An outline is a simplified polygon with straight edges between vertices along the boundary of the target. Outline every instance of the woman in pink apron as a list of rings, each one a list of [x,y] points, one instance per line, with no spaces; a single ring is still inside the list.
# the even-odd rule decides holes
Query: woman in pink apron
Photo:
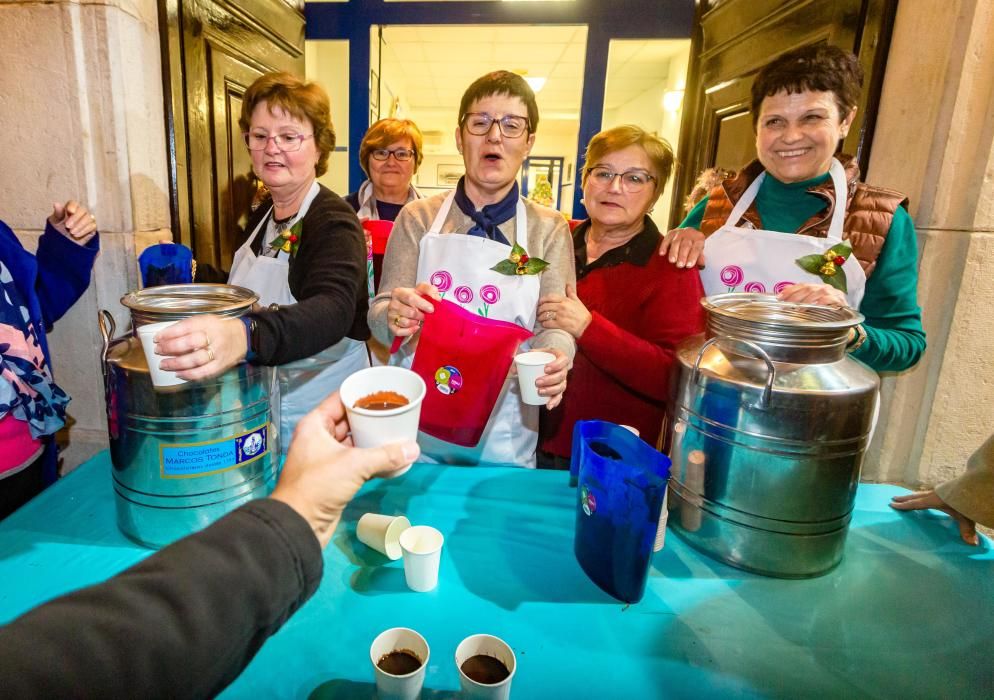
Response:
[[[447,299],[490,318],[512,322],[535,332],[530,347],[551,351],[556,357],[536,383],[550,408],[558,404],[565,389],[567,369],[576,348],[571,335],[559,329],[544,329],[535,317],[539,297],[551,293],[565,294],[566,284],[574,281],[572,246],[565,219],[556,212],[518,197],[517,174],[534,141],[539,115],[533,92],[519,75],[499,70],[474,81],[461,100],[456,140],[467,171],[455,190],[408,204],[397,217],[386,251],[380,288],[370,307],[369,324],[377,340],[388,345],[395,336],[410,338],[398,352],[395,361],[409,366],[416,351],[420,322],[432,307],[420,295]],[[490,463],[534,467],[539,408],[522,404],[517,382],[507,380],[480,442],[474,449],[456,446],[422,434],[419,438],[424,459],[461,464]],[[490,269],[514,255],[524,261],[522,274],[503,274]],[[538,273],[526,265],[529,258],[540,259],[550,264]]]
[[[862,71],[855,56],[836,47],[818,44],[786,53],[762,69],[752,87],[752,105],[758,160],[721,182],[691,210],[681,227],[668,233],[660,252],[679,266],[699,265],[706,295],[737,291],[771,293],[789,302],[850,306],[859,310],[867,320],[851,332],[849,349],[853,356],[878,371],[903,371],[916,363],[926,347],[917,298],[917,242],[912,220],[904,208],[907,198],[896,192],[862,184],[854,159],[834,153],[852,125],[862,83]]]
[[[184,320],[157,335],[157,353],[169,356],[160,363],[164,369],[178,370],[183,378],[195,380],[216,376],[242,361],[278,366],[281,407],[280,424],[281,449],[285,452],[297,421],[337,388],[347,375],[370,365],[364,342],[368,335],[365,319],[367,304],[365,238],[353,211],[341,198],[315,181],[325,171],[335,140],[327,94],[320,87],[284,73],[262,75],[244,95],[240,122],[256,175],[266,184],[271,195],[255,210],[247,226],[248,238],[235,254],[227,282],[251,289],[259,295],[261,309],[236,320],[205,316]]]

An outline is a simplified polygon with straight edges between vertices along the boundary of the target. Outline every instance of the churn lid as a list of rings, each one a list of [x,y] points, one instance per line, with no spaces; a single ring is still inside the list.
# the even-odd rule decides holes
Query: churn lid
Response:
[[[815,362],[836,359],[844,354],[849,329],[862,322],[865,317],[857,311],[848,307],[835,307],[779,301],[774,295],[758,293],[728,293],[708,297],[700,301],[708,313],[707,336],[727,336],[756,343],[766,350],[772,359],[791,362]]]
[[[184,284],[155,286],[132,292],[121,298],[121,303],[131,310],[135,326],[160,321],[180,320],[191,316],[203,314],[213,314],[230,317],[239,317],[258,301],[258,295],[245,287],[223,284],[190,283]]]

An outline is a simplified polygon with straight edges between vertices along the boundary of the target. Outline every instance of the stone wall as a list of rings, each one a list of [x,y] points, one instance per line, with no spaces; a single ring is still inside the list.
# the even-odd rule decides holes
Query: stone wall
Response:
[[[101,342],[96,320],[98,309],[110,309],[123,329],[128,317],[118,299],[138,284],[135,250],[170,234],[165,133],[157,12],[155,0],[101,0],[97,2],[23,2],[0,0],[0,134],[2,211],[0,217],[18,233],[27,248],[34,249],[53,201],[73,198],[87,204],[97,217],[102,246],[89,291],[50,333],[55,377],[71,396],[69,446],[63,457],[69,469],[107,445],[100,358]]]
[[[962,472],[966,459],[994,430],[994,217],[994,3],[977,0],[918,0],[899,4],[867,181],[907,192],[919,235],[920,261],[919,297],[928,338],[928,351],[914,370],[884,380],[884,400],[881,423],[863,474],[865,479],[929,486]]]

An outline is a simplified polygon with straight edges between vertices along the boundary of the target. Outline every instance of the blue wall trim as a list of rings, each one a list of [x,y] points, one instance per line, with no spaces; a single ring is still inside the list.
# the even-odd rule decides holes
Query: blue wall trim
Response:
[[[586,217],[580,201],[579,176],[585,144],[600,130],[605,86],[609,43],[611,39],[645,39],[690,38],[695,0],[577,0],[571,3],[559,2],[385,2],[381,0],[351,0],[346,3],[306,3],[305,8],[305,38],[312,40],[349,40],[349,150],[357,155],[369,118],[370,26],[386,25],[501,24],[588,25],[588,34],[579,128],[574,217]],[[349,187],[354,191],[365,178],[357,159],[349,159]]]

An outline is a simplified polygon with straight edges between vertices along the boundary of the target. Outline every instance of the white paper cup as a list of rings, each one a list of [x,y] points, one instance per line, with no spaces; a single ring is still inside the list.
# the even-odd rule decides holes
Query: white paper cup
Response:
[[[501,638],[486,634],[477,634],[466,638],[458,646],[455,653],[455,661],[460,677],[462,697],[484,700],[507,700],[510,694],[511,683],[516,671],[516,660],[512,649]],[[498,684],[482,684],[468,677],[462,670],[463,662],[476,655],[492,656],[502,662],[509,672],[509,676]]]
[[[395,516],[372,513],[365,513],[359,520],[357,526],[357,537],[361,542],[393,560],[401,559],[402,555],[399,539],[402,532],[412,526],[405,516]]]
[[[370,649],[370,658],[373,665],[378,696],[380,700],[416,700],[420,695],[430,655],[430,649],[425,639],[415,631],[407,628],[391,628],[379,634],[372,643]],[[412,651],[421,661],[421,665],[417,670],[405,675],[396,675],[385,672],[378,666],[378,662],[384,655],[396,650]]]
[[[517,370],[519,384],[523,403],[530,405],[545,405],[548,401],[548,397],[539,396],[535,380],[544,375],[544,366],[555,360],[555,356],[551,353],[542,351],[529,351],[515,355],[514,360]]]
[[[139,326],[137,331],[146,359],[154,388],[165,388],[185,384],[187,380],[180,378],[176,372],[160,369],[160,363],[166,356],[155,354],[155,347],[154,338],[157,333],[173,325],[179,321],[167,321]]]
[[[414,372],[405,368],[390,366],[378,366],[360,370],[352,374],[343,381],[339,390],[347,414],[353,441],[356,447],[370,448],[403,441],[416,441],[417,437],[422,402],[426,392],[426,386],[422,378]],[[399,393],[408,399],[408,404],[398,408],[386,410],[374,410],[355,407],[356,402],[379,391],[391,391]],[[390,476],[398,476],[408,470],[404,468]]]
[[[406,529],[400,534],[399,543],[402,550],[406,582],[410,589],[417,592],[425,592],[433,590],[437,585],[441,551],[444,540],[443,534],[431,526],[414,526]]]

